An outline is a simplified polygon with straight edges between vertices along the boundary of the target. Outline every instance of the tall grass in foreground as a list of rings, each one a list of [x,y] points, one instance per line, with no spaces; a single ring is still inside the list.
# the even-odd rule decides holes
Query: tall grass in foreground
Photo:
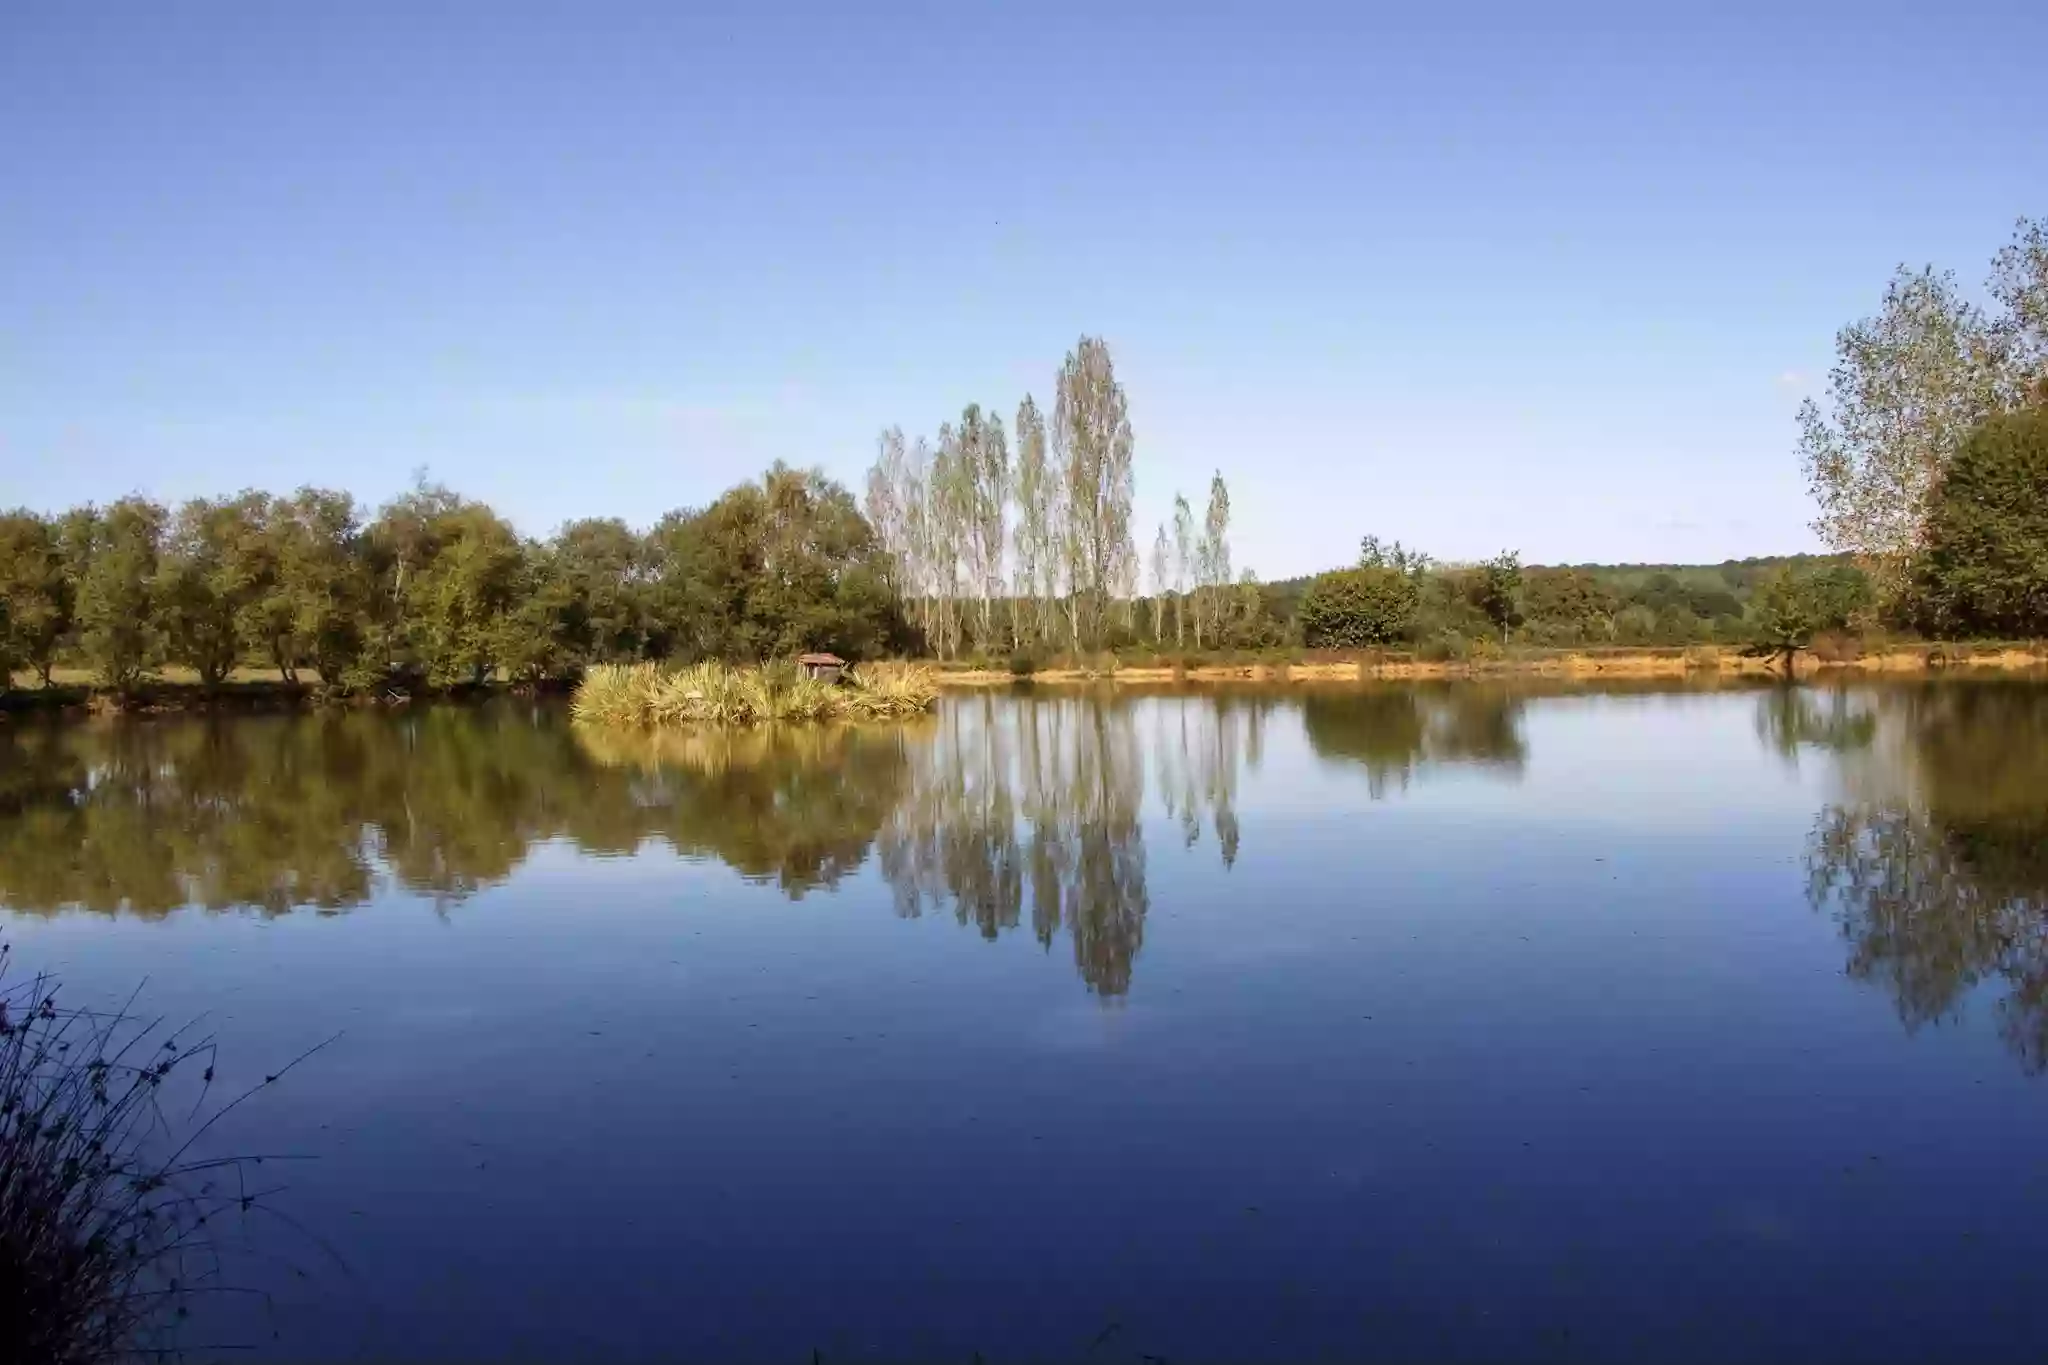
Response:
[[[196,1122],[213,1081],[215,1046],[210,1038],[192,1042],[125,1011],[107,1014],[60,1007],[50,976],[9,983],[10,950],[0,944],[0,1348],[0,1358],[63,1365],[175,1356],[171,1338],[195,1294],[232,1292],[223,1279],[223,1246],[214,1234],[233,1214],[247,1214],[269,1191],[248,1188],[245,1158],[196,1158],[191,1150],[214,1123],[283,1074],[278,1073]],[[182,1123],[166,1115],[166,1088],[190,1088],[198,1088]]]
[[[938,693],[930,670],[917,665],[864,665],[836,684],[805,677],[789,664],[753,668],[703,662],[673,671],[654,664],[595,666],[587,670],[571,704],[577,721],[604,726],[740,726],[784,722],[895,719],[924,713],[932,707]]]

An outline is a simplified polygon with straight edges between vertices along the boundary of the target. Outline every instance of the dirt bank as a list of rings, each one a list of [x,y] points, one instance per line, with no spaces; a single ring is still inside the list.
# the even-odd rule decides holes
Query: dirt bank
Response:
[[[1327,660],[1204,664],[1177,669],[1163,666],[1121,666],[1113,669],[1051,668],[1029,675],[1029,682],[1046,684],[1100,682],[1159,684],[1180,681],[1242,681],[1285,682],[1431,679],[1525,675],[1558,678],[1675,678],[1718,675],[1763,677],[1783,672],[1782,660],[1745,655],[1738,650],[1704,646],[1683,650],[1528,651],[1493,658],[1436,662],[1393,653]],[[2013,671],[2048,668],[2048,647],[1995,644],[1991,645],[1912,645],[1846,657],[1832,650],[1826,659],[1804,650],[1795,657],[1794,672],[1801,677],[1824,673],[1920,673],[1949,669]],[[935,679],[943,686],[1004,685],[1024,680],[1006,670],[938,669]]]

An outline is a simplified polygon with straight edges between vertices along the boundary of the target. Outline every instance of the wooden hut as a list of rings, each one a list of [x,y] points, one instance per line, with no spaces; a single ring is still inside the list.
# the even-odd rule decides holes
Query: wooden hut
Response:
[[[807,653],[799,656],[797,660],[798,667],[804,676],[830,683],[838,682],[847,666],[846,661],[831,653]]]

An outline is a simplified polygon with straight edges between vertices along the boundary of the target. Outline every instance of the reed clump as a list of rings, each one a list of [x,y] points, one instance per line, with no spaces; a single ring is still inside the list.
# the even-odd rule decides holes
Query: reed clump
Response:
[[[283,1070],[224,1105],[209,1105],[216,1053],[211,1038],[189,1041],[155,1020],[60,1005],[53,977],[12,973],[10,946],[0,943],[0,1358],[63,1365],[175,1357],[176,1334],[195,1296],[235,1292],[224,1276],[226,1250],[215,1229],[258,1208],[270,1191],[252,1186],[247,1170],[259,1160],[200,1156],[195,1147],[219,1119],[282,1076]]]
[[[930,670],[918,665],[872,664],[851,670],[836,683],[808,677],[788,663],[753,667],[708,662],[672,669],[654,664],[598,665],[587,670],[572,700],[572,713],[578,722],[604,727],[743,726],[779,723],[896,719],[925,713],[933,706],[938,692]]]

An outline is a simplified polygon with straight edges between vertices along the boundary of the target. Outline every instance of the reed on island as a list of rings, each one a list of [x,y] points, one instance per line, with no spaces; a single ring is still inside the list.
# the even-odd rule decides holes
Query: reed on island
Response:
[[[844,720],[890,720],[923,714],[934,705],[938,689],[931,670],[919,665],[877,663],[851,668],[835,682],[803,675],[792,663],[744,666],[708,662],[672,669],[657,664],[599,665],[587,670],[573,697],[572,713],[580,723],[613,727],[730,726]]]

